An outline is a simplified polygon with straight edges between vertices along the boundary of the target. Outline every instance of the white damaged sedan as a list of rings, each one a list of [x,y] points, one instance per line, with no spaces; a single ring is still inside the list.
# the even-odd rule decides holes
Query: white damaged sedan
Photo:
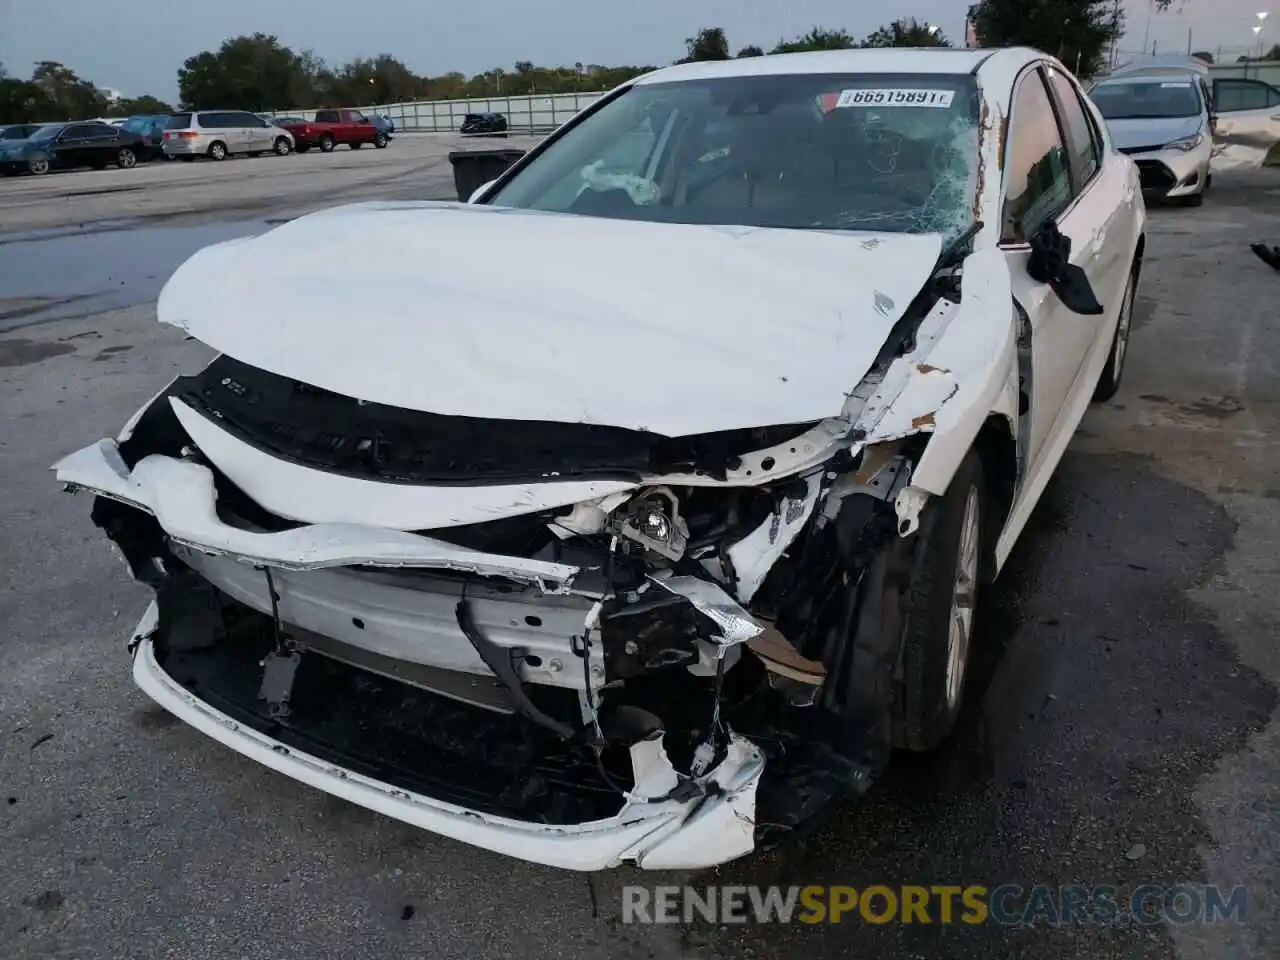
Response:
[[[61,460],[56,477],[93,495],[92,517],[155,596],[129,641],[136,683],[163,707],[225,745],[285,775],[424,829],[528,860],[570,868],[694,868],[725,862],[808,824],[875,781],[893,748],[929,751],[948,737],[961,707],[976,600],[1002,566],[1092,398],[1110,398],[1119,384],[1144,246],[1145,213],[1134,164],[1112,148],[1102,120],[1061,64],[1033,50],[843,50],[676,66],[643,76],[601,99],[465,203],[367,203],[330,210],[197,253],[174,274],[159,299],[158,316],[218,351],[205,370],[174,380],[120,432]]]

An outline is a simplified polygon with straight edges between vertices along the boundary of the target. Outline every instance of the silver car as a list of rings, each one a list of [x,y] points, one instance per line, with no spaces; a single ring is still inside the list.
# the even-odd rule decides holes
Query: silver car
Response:
[[[1105,120],[1116,149],[1131,156],[1138,167],[1144,194],[1148,199],[1167,199],[1193,206],[1200,205],[1211,183],[1210,162],[1213,150],[1213,124],[1208,93],[1203,78],[1191,73],[1155,73],[1147,75],[1119,76],[1101,81],[1089,93]]]
[[[163,150],[167,156],[188,160],[203,156],[215,160],[223,160],[231,154],[258,155],[269,151],[284,156],[294,149],[294,138],[289,132],[247,111],[226,111],[212,110],[185,112],[172,115],[163,137]]]

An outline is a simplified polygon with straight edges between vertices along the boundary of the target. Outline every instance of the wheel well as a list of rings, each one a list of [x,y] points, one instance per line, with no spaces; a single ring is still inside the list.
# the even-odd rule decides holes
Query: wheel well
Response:
[[[226,143],[219,139],[217,139],[210,143],[209,150],[212,150],[215,145],[221,145],[224,150],[228,149]]]
[[[982,464],[985,490],[986,521],[983,525],[983,579],[989,581],[995,577],[995,547],[1012,507],[1019,473],[1017,444],[1011,425],[1006,417],[993,414],[986,419],[975,440],[974,447]]]

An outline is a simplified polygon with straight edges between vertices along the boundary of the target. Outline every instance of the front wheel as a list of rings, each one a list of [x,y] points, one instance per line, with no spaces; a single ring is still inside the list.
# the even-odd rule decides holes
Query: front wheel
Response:
[[[34,175],[43,175],[48,173],[50,169],[50,162],[47,156],[40,155],[29,159],[27,162],[27,171]]]
[[[982,463],[976,452],[969,450],[943,496],[927,507],[917,534],[918,544],[906,593],[901,655],[901,679],[894,726],[895,744],[920,753],[936,749],[949,737],[959,716],[970,662],[978,586],[981,567],[985,502]]]
[[[120,169],[130,169],[136,166],[137,162],[137,157],[133,150],[129,148],[122,148],[118,151],[116,159],[117,165]]]
[[[386,134],[382,132],[378,132],[375,136],[373,143],[377,149],[384,149],[388,144],[388,138]]]
[[[327,134],[320,139],[319,146],[321,151],[326,153],[334,151],[335,146],[335,141],[333,137]]]
[[[285,137],[278,137],[275,141],[273,149],[278,156],[286,156],[291,152],[292,148],[289,140]]]
[[[1117,394],[1123,373],[1135,304],[1137,272],[1136,268],[1131,272],[1122,301],[1112,345],[1107,360],[1092,397],[1093,402],[1107,402]]]

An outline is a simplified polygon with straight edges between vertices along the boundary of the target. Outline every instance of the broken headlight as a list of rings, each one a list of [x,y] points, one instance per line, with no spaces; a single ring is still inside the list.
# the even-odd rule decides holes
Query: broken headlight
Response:
[[[683,557],[689,540],[689,527],[680,512],[678,499],[669,488],[660,487],[645,492],[622,508],[615,516],[616,532],[623,538],[639,544],[644,548],[676,562]]]

